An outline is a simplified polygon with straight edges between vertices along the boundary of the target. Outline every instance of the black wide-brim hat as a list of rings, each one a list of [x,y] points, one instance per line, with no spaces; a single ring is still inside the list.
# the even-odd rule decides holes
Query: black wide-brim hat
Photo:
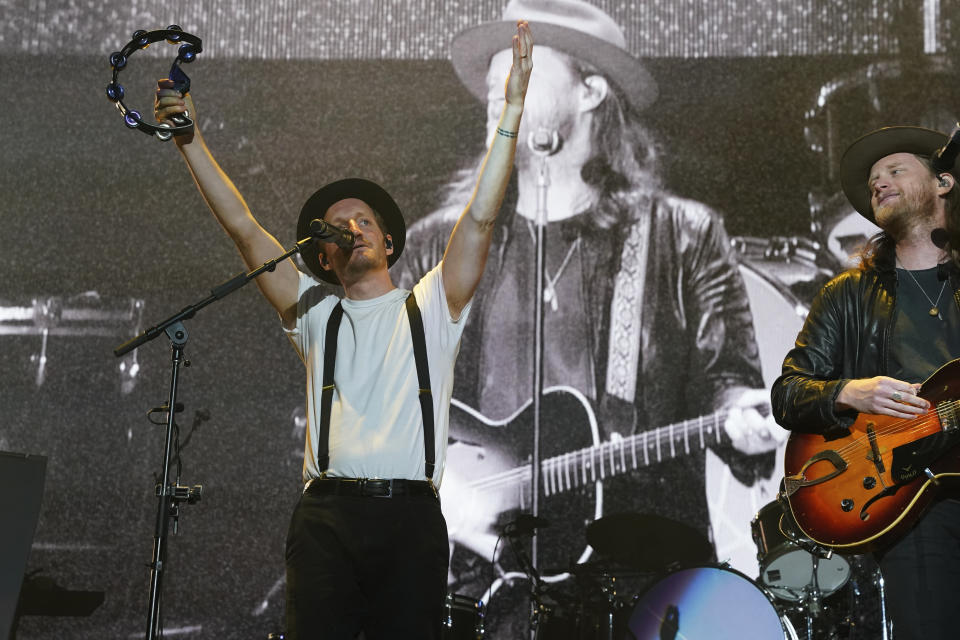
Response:
[[[842,157],[840,167],[841,186],[846,196],[857,212],[872,222],[876,223],[871,203],[871,193],[868,183],[872,166],[883,157],[897,153],[909,153],[928,158],[947,143],[947,135],[934,130],[913,126],[893,126],[878,129],[863,136],[851,144]],[[955,173],[955,166],[950,172]]]
[[[537,45],[551,47],[592,65],[621,89],[635,109],[642,109],[653,103],[658,95],[657,83],[637,59],[627,51],[624,35],[614,20],[600,9],[581,0],[511,0],[505,8],[501,21],[487,23],[462,31],[451,42],[451,61],[460,80],[474,96],[486,103],[488,94],[487,77],[491,56],[510,47],[512,35],[516,34],[516,23],[518,19],[528,20],[535,43],[533,55],[535,60]]]
[[[371,207],[382,219],[386,228],[385,233],[391,235],[393,253],[387,256],[388,267],[393,265],[401,255],[405,244],[406,226],[402,213],[398,205],[385,189],[372,181],[360,178],[347,178],[326,185],[311,195],[301,209],[297,227],[297,239],[301,240],[310,236],[310,223],[315,219],[323,219],[329,208],[335,203],[345,199],[354,198],[361,200]],[[339,284],[339,280],[332,270],[325,270],[321,267],[316,242],[300,254],[305,265],[317,278],[332,284]]]

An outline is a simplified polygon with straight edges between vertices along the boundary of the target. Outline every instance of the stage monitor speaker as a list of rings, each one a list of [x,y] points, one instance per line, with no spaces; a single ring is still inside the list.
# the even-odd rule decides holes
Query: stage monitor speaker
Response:
[[[38,520],[43,492],[47,459],[43,456],[0,451],[0,509],[4,522],[0,530],[0,616],[0,638],[8,638],[16,610],[22,582]]]

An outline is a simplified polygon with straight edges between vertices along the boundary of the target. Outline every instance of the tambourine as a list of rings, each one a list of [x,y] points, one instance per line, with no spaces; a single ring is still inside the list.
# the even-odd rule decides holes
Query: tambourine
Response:
[[[123,102],[124,88],[118,81],[119,74],[133,53],[163,39],[174,45],[179,45],[177,55],[172,65],[168,76],[174,83],[174,88],[185,96],[190,88],[190,80],[180,67],[180,63],[189,63],[195,60],[197,54],[202,52],[202,43],[200,38],[184,32],[178,25],[172,25],[165,29],[151,31],[139,30],[134,32],[131,41],[119,51],[111,54],[109,60],[113,71],[111,83],[106,86],[106,96],[113,102],[122,115],[126,126],[157,137],[160,141],[168,141],[172,136],[185,134],[193,131],[194,123],[189,117],[189,113],[178,114],[170,119],[174,124],[167,122],[155,124],[144,122],[140,113],[127,107]]]

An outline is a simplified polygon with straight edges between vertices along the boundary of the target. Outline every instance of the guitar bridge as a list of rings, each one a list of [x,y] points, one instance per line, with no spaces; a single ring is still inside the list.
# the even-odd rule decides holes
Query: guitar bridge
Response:
[[[798,473],[784,478],[784,490],[787,497],[791,496],[800,488],[812,486],[828,481],[844,472],[848,466],[845,460],[833,450],[826,450],[817,453],[809,459],[805,463]],[[828,461],[835,469],[828,474],[813,480],[806,479],[805,472],[811,465],[823,461]]]

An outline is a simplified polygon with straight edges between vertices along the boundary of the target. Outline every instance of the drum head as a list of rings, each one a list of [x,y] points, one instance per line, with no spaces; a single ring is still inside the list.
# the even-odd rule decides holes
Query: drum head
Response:
[[[677,571],[656,582],[637,602],[629,619],[627,637],[639,640],[659,640],[669,638],[724,640],[783,640],[786,636],[783,624],[769,597],[747,577],[733,570],[714,567],[699,567]]]
[[[803,598],[805,591],[816,586],[822,596],[829,596],[845,585],[850,576],[850,566],[846,559],[836,554],[829,558],[817,558],[812,554],[792,544],[789,550],[783,549],[764,561],[761,573],[761,580],[778,599],[794,602]],[[817,584],[813,582],[813,568],[815,560],[817,565]]]

